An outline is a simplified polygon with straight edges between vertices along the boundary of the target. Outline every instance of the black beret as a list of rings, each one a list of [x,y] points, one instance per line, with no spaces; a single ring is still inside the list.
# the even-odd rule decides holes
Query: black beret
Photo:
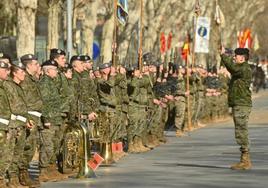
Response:
[[[97,66],[93,66],[93,72],[98,71],[99,71],[99,67]]]
[[[26,54],[22,56],[21,57],[20,59],[21,61],[22,62],[29,60],[38,60],[38,59],[35,55],[31,54]]]
[[[56,61],[50,60],[48,60],[42,63],[42,67],[47,66],[53,66],[58,67],[58,63]]]
[[[60,49],[54,48],[50,50],[50,54],[54,54],[63,55],[65,56],[66,55],[65,51]]]
[[[100,70],[111,67],[112,65],[112,63],[102,63],[104,64],[100,64],[99,67]]]
[[[235,54],[238,55],[249,55],[249,49],[245,48],[236,48],[235,50]]]
[[[146,64],[150,64],[152,60],[153,56],[154,55],[150,52],[146,52],[148,53],[144,53],[142,59],[143,57],[143,61],[146,62],[148,63]]]
[[[15,60],[12,62],[12,66],[22,69],[26,69],[25,65],[20,61],[19,60]]]
[[[1,52],[0,53],[0,59],[7,59],[11,60],[11,58],[8,54]]]
[[[0,68],[2,68],[6,69],[10,68],[10,65],[4,61],[2,60],[0,60]]]
[[[86,55],[80,55],[81,61],[90,61],[91,60],[90,56]]]
[[[81,56],[75,55],[71,57],[70,62],[71,64],[75,61],[77,60],[82,61],[81,58]]]

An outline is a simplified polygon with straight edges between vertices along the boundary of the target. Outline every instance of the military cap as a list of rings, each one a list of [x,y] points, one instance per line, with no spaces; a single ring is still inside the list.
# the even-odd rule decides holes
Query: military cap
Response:
[[[99,71],[99,67],[97,66],[93,66],[93,72],[98,71]]]
[[[9,64],[2,60],[0,60],[0,68],[8,69],[9,68]]]
[[[90,56],[86,55],[80,55],[80,60],[83,61],[90,61],[91,60]],[[91,62],[93,62],[92,60]]]
[[[50,50],[50,54],[54,54],[63,55],[65,56],[66,55],[65,51],[60,49],[54,48]]]
[[[204,69],[203,65],[199,64],[198,63],[197,68],[199,68]]]
[[[112,65],[112,63],[110,62],[108,63],[104,63],[99,65],[99,68],[100,70],[111,67]]]
[[[238,55],[249,55],[249,49],[245,48],[236,48],[235,50],[235,54]]]
[[[177,70],[180,69],[180,65],[178,63],[174,63],[173,66],[173,70]]]
[[[8,54],[1,52],[0,53],[0,59],[8,59],[9,61],[10,62],[11,62],[11,58]]]
[[[19,60],[16,60],[12,62],[12,66],[22,69],[26,69],[25,65]]]
[[[77,60],[82,61],[81,58],[81,56],[75,55],[73,57],[72,55],[70,62],[71,64],[75,61]]]
[[[32,61],[30,60],[38,60],[38,59],[35,55],[31,54],[26,54],[22,56],[21,55],[20,61],[23,62],[28,60]]]
[[[58,63],[56,61],[52,60],[48,60],[42,63],[42,67],[47,66],[53,66],[58,67]]]
[[[150,52],[147,52],[143,54],[143,58],[142,56],[144,63],[145,61],[147,66],[148,65],[152,62],[153,56],[154,55]]]

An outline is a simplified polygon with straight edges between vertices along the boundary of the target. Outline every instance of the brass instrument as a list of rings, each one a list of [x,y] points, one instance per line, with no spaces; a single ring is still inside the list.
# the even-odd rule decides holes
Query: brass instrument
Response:
[[[96,177],[96,175],[94,171],[90,168],[88,167],[87,163],[89,160],[91,155],[90,150],[89,134],[88,125],[86,121],[84,119],[84,121],[80,123],[80,127],[82,131],[82,142],[83,152],[83,156],[80,156],[80,163],[79,170],[77,176],[77,178],[92,178]]]
[[[81,142],[81,138],[82,132],[79,128],[78,126],[72,125],[73,126],[68,126],[65,133],[63,148],[64,148],[63,155],[63,172],[66,172],[66,170],[70,170],[72,171],[76,170],[79,166],[79,153],[81,153],[81,146],[80,148]]]

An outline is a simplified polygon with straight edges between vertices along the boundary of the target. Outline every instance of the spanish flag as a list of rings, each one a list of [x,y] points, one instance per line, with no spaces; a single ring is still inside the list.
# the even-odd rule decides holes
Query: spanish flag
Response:
[[[182,49],[181,55],[183,60],[184,59],[186,61],[188,56],[190,53],[190,44],[187,40],[186,42],[184,42]]]

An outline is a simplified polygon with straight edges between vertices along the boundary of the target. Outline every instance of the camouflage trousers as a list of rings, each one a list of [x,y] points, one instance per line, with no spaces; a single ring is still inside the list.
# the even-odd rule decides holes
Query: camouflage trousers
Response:
[[[153,105],[150,113],[149,120],[149,124],[147,130],[148,128],[148,133],[152,134],[153,135],[157,135],[159,131],[160,123],[160,119],[159,119],[161,116],[161,107],[158,105]]]
[[[114,141],[117,133],[120,129],[118,128],[121,128],[116,125],[119,125],[118,121],[119,117],[117,115],[115,110],[108,110],[105,112],[100,112],[99,119],[99,129],[100,139],[100,143],[110,143]]]
[[[123,110],[117,110],[116,114],[117,118],[116,133],[114,135],[114,140],[120,141],[121,140],[127,136],[127,132],[126,128],[128,124],[128,120],[127,113],[122,111]]]
[[[243,106],[236,106],[232,108],[233,118],[233,119],[235,126],[235,136],[237,144],[241,146],[240,147],[241,152],[248,151],[249,151],[249,143],[248,128],[248,124],[249,116],[251,111],[251,107]]]
[[[195,108],[194,110],[195,104],[195,99],[194,95],[190,95],[189,97],[190,107],[189,111],[190,113],[190,121],[192,125],[194,125],[193,120],[193,119],[195,112]],[[186,98],[186,104],[185,119],[185,123],[188,127],[188,109],[187,100],[187,96]]]
[[[39,131],[40,141],[40,166],[43,168],[45,168],[52,164],[55,164],[58,155],[60,151],[61,142],[63,138],[63,125],[56,125],[50,124],[52,125],[48,128],[45,128]]]
[[[11,163],[8,169],[9,174],[17,174],[20,169],[28,169],[28,161],[25,157],[24,155],[24,151],[26,139],[26,130],[24,127],[21,127],[17,128],[12,128],[9,130],[10,138],[8,146],[9,152],[9,154],[12,159],[11,158]]]
[[[0,146],[1,144],[0,151],[0,177],[3,178],[6,174],[8,168],[11,162],[11,160],[10,159],[12,154],[9,153],[9,146],[10,138],[9,134],[7,130],[0,130]]]
[[[183,130],[183,127],[185,118],[186,104],[185,97],[183,96],[179,96],[175,102],[175,125],[178,131],[179,130]]]
[[[130,105],[129,108],[129,124],[127,129],[128,139],[131,139],[135,137],[133,136],[137,136],[141,137],[144,130],[145,130],[146,124],[146,116],[145,109],[142,107],[138,105]]]
[[[203,105],[204,101],[204,95],[203,91],[198,91],[195,96],[195,104],[194,109],[195,113],[193,115],[193,121],[196,126],[197,124],[197,123],[201,116],[201,109]]]
[[[32,122],[34,125],[33,129],[29,130],[26,130],[26,138],[24,150],[24,156],[27,160],[28,163],[30,163],[34,155],[36,150],[39,145],[39,139],[38,130],[41,125],[41,121],[40,118],[33,116],[32,118],[31,116]]]

